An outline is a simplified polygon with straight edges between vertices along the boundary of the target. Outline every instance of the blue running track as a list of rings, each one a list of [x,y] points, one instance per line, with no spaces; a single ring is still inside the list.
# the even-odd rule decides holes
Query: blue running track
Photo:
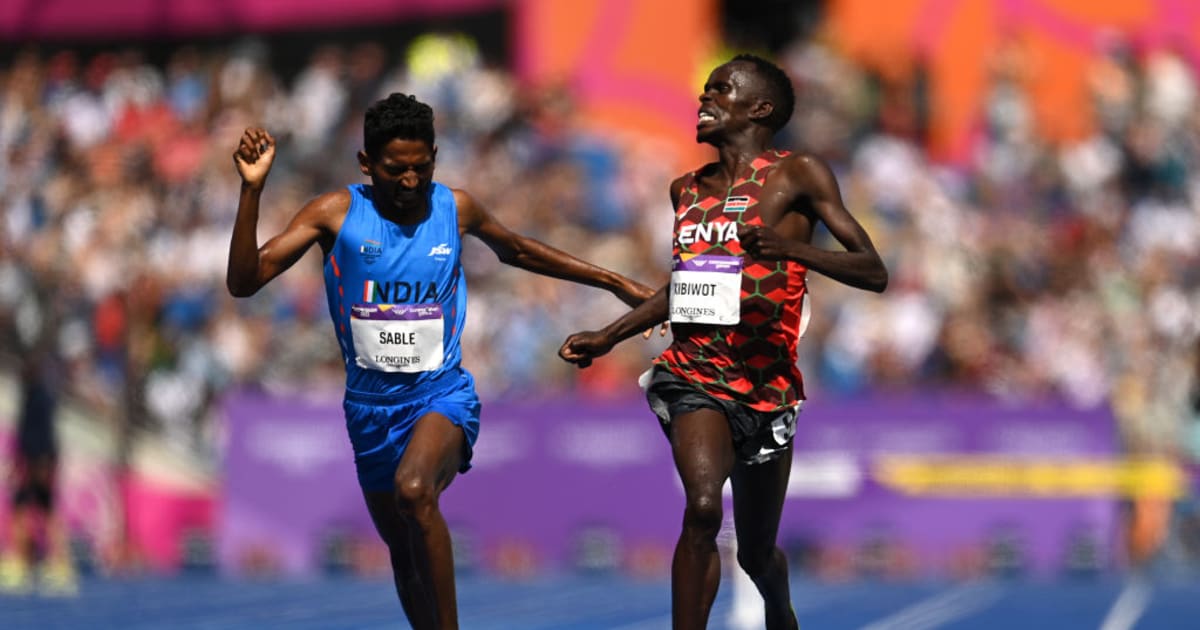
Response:
[[[925,630],[935,628],[961,630],[1129,630],[1175,630],[1200,627],[1200,582],[1140,581],[1100,578],[1091,581],[1047,582],[998,581],[967,583],[898,583],[864,582],[832,584],[793,579],[793,599],[803,630]],[[407,628],[389,582],[326,578],[310,581],[235,581],[209,577],[188,576],[131,580],[91,578],[83,582],[79,597],[0,596],[0,628],[7,629],[343,629]],[[669,627],[669,585],[665,580],[639,581],[622,578],[569,576],[522,581],[503,581],[470,574],[459,578],[460,626],[465,630],[591,630],[655,630]],[[739,630],[731,621],[733,604],[726,579],[715,604],[710,629]]]

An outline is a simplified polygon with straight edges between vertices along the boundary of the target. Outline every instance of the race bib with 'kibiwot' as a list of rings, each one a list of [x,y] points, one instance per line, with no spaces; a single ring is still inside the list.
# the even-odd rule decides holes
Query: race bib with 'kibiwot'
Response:
[[[669,296],[670,321],[674,323],[732,325],[738,324],[740,320],[741,278],[742,259],[737,256],[696,255],[688,258],[676,257],[673,267]]]

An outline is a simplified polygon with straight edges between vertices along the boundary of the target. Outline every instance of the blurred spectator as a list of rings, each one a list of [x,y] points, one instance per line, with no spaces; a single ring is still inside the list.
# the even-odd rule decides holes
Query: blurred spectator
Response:
[[[11,484],[4,489],[11,491],[8,536],[0,546],[0,593],[28,593],[36,587],[40,593],[48,595],[74,595],[78,589],[76,573],[72,561],[67,528],[56,499],[59,450],[55,424],[61,385],[57,377],[59,366],[54,348],[59,334],[55,283],[47,277],[35,277],[22,299],[23,312],[16,318],[11,337],[23,351],[19,372],[19,402],[16,432],[15,451],[9,459],[13,464]]]
[[[268,44],[252,39],[221,49],[181,44],[160,68],[136,50],[97,53],[21,51],[0,64],[0,321],[21,319],[25,272],[40,255],[58,257],[57,283],[70,306],[57,334],[65,342],[61,383],[100,417],[116,412],[126,385],[147,411],[145,425],[177,448],[210,460],[215,457],[214,405],[231,386],[337,391],[341,371],[322,316],[321,270],[315,255],[253,302],[235,303],[220,290],[237,183],[225,149],[250,123],[288,130],[273,178],[277,204],[263,209],[263,231],[278,230],[279,212],[356,173],[302,156],[357,151],[360,104],[395,90],[410,90],[433,104],[439,115],[439,178],[471,189],[499,219],[516,229],[648,282],[662,282],[669,259],[669,174],[676,166],[657,163],[650,148],[581,132],[568,86],[526,87],[464,35],[429,33],[399,48],[395,42],[317,43],[293,80],[271,65]],[[815,275],[811,280],[814,315],[800,352],[808,388],[826,397],[877,388],[946,387],[981,389],[1016,400],[1053,394],[1087,406],[1111,404],[1130,452],[1197,456],[1189,445],[1193,349],[1200,338],[1200,179],[1194,166],[1200,147],[1196,68],[1170,50],[1137,50],[1111,37],[1089,75],[1097,123],[1094,136],[1071,146],[1051,146],[1038,136],[1023,88],[1033,68],[1013,43],[994,61],[972,164],[952,167],[929,162],[921,145],[926,107],[920,78],[871,77],[817,38],[799,37],[775,55],[799,84],[799,106],[783,143],[816,151],[833,165],[847,199],[895,273],[892,291],[867,298]],[[464,355],[487,397],[571,390],[599,397],[627,389],[665,340],[625,345],[592,370],[580,372],[556,359],[553,349],[569,331],[614,317],[624,306],[566,285],[508,273],[483,249],[469,247],[472,293]]]

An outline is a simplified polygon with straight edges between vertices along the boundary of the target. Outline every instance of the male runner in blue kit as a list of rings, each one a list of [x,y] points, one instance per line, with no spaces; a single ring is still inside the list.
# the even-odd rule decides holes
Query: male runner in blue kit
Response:
[[[374,104],[365,112],[364,149],[357,154],[361,170],[371,181],[317,196],[300,209],[284,230],[259,247],[256,234],[260,195],[275,156],[276,142],[264,128],[246,129],[233,156],[242,184],[228,262],[227,286],[233,296],[248,297],[296,262],[315,243],[322,247],[328,305],[346,367],[345,416],[364,498],[377,530],[389,548],[397,593],[414,629],[458,627],[450,535],[439,509],[439,497],[458,473],[468,470],[479,425],[480,405],[471,375],[461,367],[461,336],[466,317],[466,284],[460,260],[463,233],[478,237],[507,264],[544,275],[606,289],[633,307],[655,293],[648,287],[507,229],[465,192],[432,181],[436,154],[432,108],[410,96],[396,93]]]

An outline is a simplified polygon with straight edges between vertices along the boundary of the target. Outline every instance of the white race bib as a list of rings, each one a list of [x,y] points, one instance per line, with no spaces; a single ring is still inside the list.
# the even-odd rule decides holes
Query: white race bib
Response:
[[[443,317],[441,304],[398,305],[376,304],[355,304],[351,310],[351,328],[357,365],[362,368],[388,372],[414,373],[435,370],[443,364]]]
[[[698,255],[687,259],[676,257],[673,268],[669,296],[670,322],[675,323],[734,325],[740,322],[740,311],[742,258],[737,256]]]

